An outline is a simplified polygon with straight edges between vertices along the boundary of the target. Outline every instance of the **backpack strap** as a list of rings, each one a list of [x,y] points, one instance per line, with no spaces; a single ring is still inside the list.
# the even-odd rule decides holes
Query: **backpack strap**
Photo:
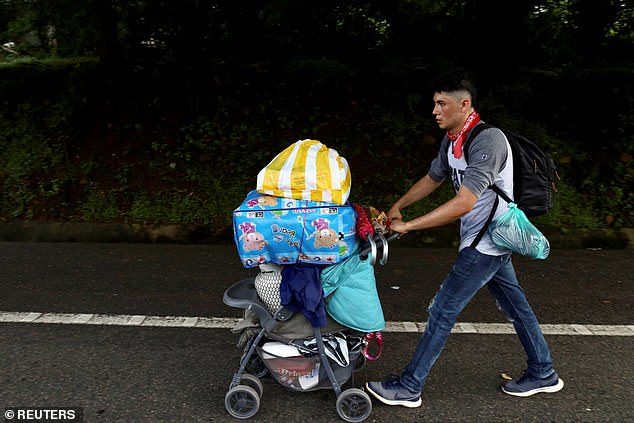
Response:
[[[499,203],[499,196],[496,195],[493,206],[485,223],[478,233],[476,237],[472,242],[470,246],[474,249],[478,244],[486,232],[490,223],[493,219]]]
[[[468,163],[469,159],[468,153],[470,144],[476,136],[480,134],[480,132],[486,129],[493,128],[495,126],[485,123],[480,123],[473,128],[470,132],[468,136],[463,145],[463,153],[465,157],[466,162]]]
[[[466,161],[468,165],[469,158],[468,160],[469,147],[474,138],[483,130],[491,128],[495,128],[496,126],[484,123],[482,123],[475,126],[471,131],[468,136],[463,145],[463,153]],[[508,203],[514,202],[503,190],[496,185],[492,184],[493,185],[488,186]]]
[[[497,194],[497,195],[501,197],[508,203],[514,202],[514,200],[509,197],[500,187],[495,184],[494,184],[489,187],[490,188]]]
[[[497,194],[493,206],[485,223],[476,236],[470,246],[474,249],[476,247],[486,232],[490,223],[492,221],[499,204],[499,197],[502,197],[507,203],[514,202],[500,187],[495,184],[488,186]],[[468,153],[469,147],[474,138],[483,130],[496,127],[482,122],[474,127],[469,134],[463,145],[463,153],[465,156],[465,160],[468,165]]]

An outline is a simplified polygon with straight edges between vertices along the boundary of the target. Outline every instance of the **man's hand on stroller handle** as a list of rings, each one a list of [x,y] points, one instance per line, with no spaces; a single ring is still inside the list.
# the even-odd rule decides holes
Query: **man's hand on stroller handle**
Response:
[[[400,236],[405,234],[409,231],[406,228],[406,223],[408,223],[404,221],[399,217],[395,218],[391,218],[389,229],[391,234],[396,234],[396,238],[400,237]]]
[[[388,212],[389,227],[390,235],[390,240],[397,238],[408,232],[404,227],[406,222],[403,221],[402,215],[399,209],[394,205]],[[396,233],[396,236],[391,236]]]

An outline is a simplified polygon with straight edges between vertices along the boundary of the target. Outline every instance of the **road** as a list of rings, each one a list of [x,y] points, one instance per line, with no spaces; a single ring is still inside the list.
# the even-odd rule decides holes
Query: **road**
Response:
[[[113,244],[1,242],[0,251],[0,410],[10,407],[75,407],[83,412],[83,422],[235,422],[224,409],[224,398],[242,351],[236,347],[237,337],[228,329],[242,311],[222,304],[222,292],[235,281],[254,275],[254,271],[241,268],[233,245]],[[431,374],[419,409],[389,407],[376,402],[368,422],[634,422],[634,307],[634,264],[631,250],[554,250],[548,260],[539,262],[516,257],[516,270],[547,335],[558,371],[567,384],[561,393],[520,399],[501,394],[502,372],[515,376],[522,372],[525,359],[515,336],[507,330],[508,324],[486,292],[479,293],[461,316],[457,328]],[[377,283],[388,325],[382,357],[357,373],[353,382],[356,386],[401,370],[417,343],[427,306],[456,254],[452,249],[400,248],[396,245],[386,266],[376,268]],[[253,422],[339,422],[332,390],[301,393],[288,391],[269,378],[263,378],[264,396]]]

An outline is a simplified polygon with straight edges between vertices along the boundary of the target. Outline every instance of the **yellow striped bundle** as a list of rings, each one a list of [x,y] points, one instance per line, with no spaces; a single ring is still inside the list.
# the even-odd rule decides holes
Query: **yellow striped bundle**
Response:
[[[335,150],[327,147],[319,141],[306,139],[295,142],[279,154],[264,168],[259,173],[257,179],[257,191],[261,193],[281,197],[332,203],[343,205],[349,197],[351,186],[351,176],[347,161]]]

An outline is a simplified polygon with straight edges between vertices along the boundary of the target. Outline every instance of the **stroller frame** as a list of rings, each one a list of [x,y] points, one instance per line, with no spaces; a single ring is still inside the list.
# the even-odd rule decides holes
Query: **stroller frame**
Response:
[[[295,345],[287,339],[272,334],[273,329],[290,319],[294,313],[285,308],[281,308],[275,315],[270,314],[263,303],[259,300],[254,284],[254,278],[247,278],[236,283],[227,289],[223,297],[224,303],[230,306],[253,311],[258,317],[262,328],[251,338],[247,344],[238,369],[233,375],[229,389],[225,397],[225,407],[232,416],[241,419],[248,419],[257,413],[263,392],[263,386],[259,378],[267,373],[267,369],[263,363],[259,363],[260,357],[257,351],[259,345],[264,338],[283,341],[291,345]],[[342,385],[348,380],[341,382],[337,376],[326,353],[322,332],[320,328],[312,328],[317,347],[317,357],[337,398],[336,407],[339,416],[347,422],[360,422],[364,420],[370,415],[372,408],[372,403],[367,393],[357,388],[350,388],[343,390]],[[248,370],[254,371],[255,374],[248,373]],[[348,365],[353,366],[352,362]]]
[[[264,363],[257,363],[260,358],[258,347],[264,338],[279,340],[298,347],[288,339],[274,335],[272,330],[292,318],[294,312],[282,307],[272,315],[260,300],[255,287],[255,278],[248,278],[235,283],[224,292],[223,301],[226,305],[254,312],[259,319],[261,330],[248,341],[238,369],[233,375],[231,383],[225,397],[225,407],[231,416],[241,419],[248,419],[257,413],[263,392],[263,386],[259,378],[265,375],[268,370]],[[336,410],[340,417],[347,422],[363,422],[372,412],[372,403],[368,394],[361,389],[352,387],[343,391],[343,386],[352,374],[344,375],[345,380],[341,382],[337,377],[326,352],[321,328],[312,328],[316,342],[318,359],[336,396]],[[372,266],[378,260],[381,265],[387,264],[389,242],[399,237],[398,233],[392,233],[387,238],[378,230],[373,236],[368,237],[366,246],[359,254],[363,260],[370,258]],[[360,353],[363,365],[366,357]],[[255,370],[255,375],[247,372]],[[351,359],[349,366],[354,366]],[[313,389],[324,388],[320,386]]]

